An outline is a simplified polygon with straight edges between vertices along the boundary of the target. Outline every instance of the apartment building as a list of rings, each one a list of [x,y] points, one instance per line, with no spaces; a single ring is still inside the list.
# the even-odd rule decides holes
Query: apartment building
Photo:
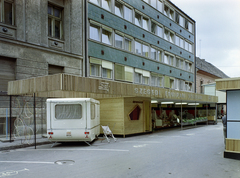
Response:
[[[60,87],[61,92],[53,94],[56,89],[50,92],[45,91],[37,96],[58,97],[92,97],[101,101],[101,123],[106,124],[116,124],[115,132],[122,135],[148,131],[152,131],[151,110],[151,100],[158,104],[164,101],[174,100],[175,102],[190,101],[215,102],[215,98],[207,97],[195,93],[195,21],[186,14],[169,0],[81,0],[43,0],[39,1],[27,0],[1,0],[1,10],[0,37],[1,41],[0,50],[0,63],[0,78],[1,86],[0,91],[7,91],[7,82],[13,80],[30,82],[30,78],[44,76],[46,80],[54,74],[61,80],[77,77],[75,82],[80,80],[85,83],[78,82],[79,87],[67,94],[68,89],[64,90]],[[23,94],[23,92],[13,92],[14,84],[8,88],[9,94]],[[77,86],[72,82],[66,82],[71,85]]]

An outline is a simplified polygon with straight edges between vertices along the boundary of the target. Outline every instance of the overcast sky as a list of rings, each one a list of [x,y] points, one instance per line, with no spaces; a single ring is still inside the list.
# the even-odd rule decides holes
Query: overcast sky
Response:
[[[221,70],[230,77],[240,77],[240,0],[171,0],[173,3],[189,16],[196,22],[196,56],[209,62]]]

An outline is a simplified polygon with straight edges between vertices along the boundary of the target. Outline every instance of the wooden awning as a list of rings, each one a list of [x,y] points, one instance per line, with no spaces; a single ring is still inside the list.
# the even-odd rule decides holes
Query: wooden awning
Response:
[[[58,97],[62,98],[85,97],[89,97],[97,99],[102,98],[132,97],[146,97],[154,99],[160,99],[180,101],[188,101],[204,103],[215,103],[219,100],[216,96],[212,96],[187,92],[179,91],[144,85],[138,85],[130,83],[107,80],[92,78],[81,77],[67,74],[57,74],[27,79],[22,80],[12,81],[8,83],[8,95],[30,95],[34,93],[38,97]]]
[[[226,91],[227,90],[239,90],[240,88],[240,78],[227,78],[223,79],[218,79],[214,80],[216,81],[216,90]]]

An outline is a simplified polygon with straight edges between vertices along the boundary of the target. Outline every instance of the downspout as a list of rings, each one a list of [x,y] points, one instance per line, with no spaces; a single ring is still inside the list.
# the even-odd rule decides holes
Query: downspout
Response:
[[[88,69],[87,71],[88,67],[87,69],[88,65],[88,32],[87,28],[88,30],[87,25],[87,4],[88,4],[87,0],[85,0],[84,3],[84,34],[83,32],[84,36],[84,49],[85,53],[84,51],[85,55],[84,53],[85,57],[85,63],[84,67],[85,65],[84,71],[85,69],[85,77],[89,76],[88,75]]]
[[[194,45],[195,43],[194,47],[195,45],[194,54],[194,66],[195,80],[194,78],[195,82],[194,80],[195,93],[197,93],[196,88],[196,78],[197,74],[196,65],[196,21],[194,24]]]

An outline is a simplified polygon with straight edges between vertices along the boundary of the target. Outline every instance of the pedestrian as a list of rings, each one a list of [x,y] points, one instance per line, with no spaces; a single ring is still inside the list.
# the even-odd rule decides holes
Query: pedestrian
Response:
[[[226,137],[227,133],[226,135],[226,129],[227,123],[226,114],[222,116],[223,129],[224,141],[225,146],[226,144]]]

